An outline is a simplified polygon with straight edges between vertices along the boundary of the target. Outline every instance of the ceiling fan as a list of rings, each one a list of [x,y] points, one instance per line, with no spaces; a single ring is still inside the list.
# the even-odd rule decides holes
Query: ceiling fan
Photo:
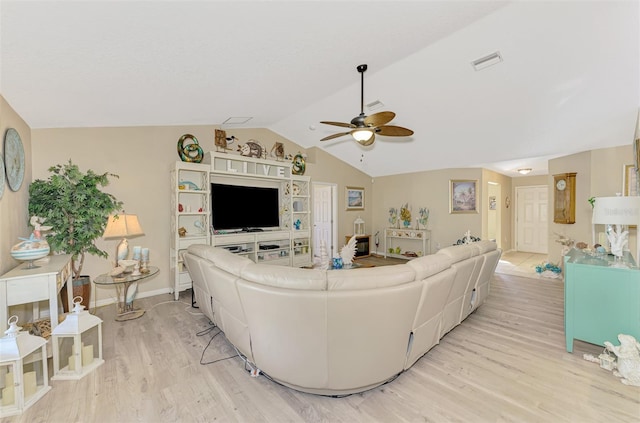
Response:
[[[364,115],[364,73],[367,69],[367,64],[357,65],[357,70],[361,75],[361,110],[360,114],[352,119],[350,123],[337,122],[331,121],[321,121],[320,123],[348,128],[352,129],[347,132],[338,133],[325,137],[319,141],[326,141],[346,135],[350,135],[359,143],[364,146],[370,146],[375,140],[375,134],[387,136],[409,136],[415,133],[411,130],[403,127],[391,125],[386,125],[395,117],[395,113],[390,111],[385,111],[376,113],[370,116]]]

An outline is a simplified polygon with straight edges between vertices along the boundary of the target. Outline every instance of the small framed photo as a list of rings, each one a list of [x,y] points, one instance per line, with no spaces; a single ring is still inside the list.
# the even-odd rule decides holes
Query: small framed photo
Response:
[[[478,213],[478,208],[476,192],[477,192],[477,180],[450,180],[450,198],[449,202],[451,214],[474,213]]]
[[[358,187],[346,187],[346,210],[364,210],[365,198],[365,192],[364,188]]]
[[[623,192],[622,190],[624,196],[637,196],[639,195],[637,187],[637,175],[635,166],[631,164],[627,165],[624,165],[623,184]]]
[[[496,198],[496,196],[489,196],[489,210],[496,210],[497,203]]]

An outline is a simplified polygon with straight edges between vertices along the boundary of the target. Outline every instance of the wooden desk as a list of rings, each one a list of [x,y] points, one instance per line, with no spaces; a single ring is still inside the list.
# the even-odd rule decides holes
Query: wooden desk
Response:
[[[24,262],[0,277],[0,333],[2,337],[8,327],[7,323],[9,314],[9,306],[32,303],[33,319],[36,320],[40,318],[39,302],[48,300],[48,307],[52,331],[58,324],[58,314],[59,310],[58,295],[63,286],[67,283],[67,291],[68,303],[72,304],[72,299],[73,292],[71,280],[72,276],[71,265],[72,255],[51,255],[35,263],[37,267],[32,269],[27,269],[28,263]],[[27,322],[18,322],[19,327]]]

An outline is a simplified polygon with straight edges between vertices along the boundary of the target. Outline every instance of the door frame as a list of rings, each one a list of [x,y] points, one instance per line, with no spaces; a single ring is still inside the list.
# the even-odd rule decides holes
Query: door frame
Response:
[[[315,189],[317,186],[324,187],[331,187],[331,229],[330,233],[331,239],[330,245],[327,245],[327,253],[330,258],[337,254],[338,230],[338,184],[311,180],[312,205],[316,202],[315,194]],[[313,223],[315,226],[315,217],[312,216]],[[315,227],[312,230],[312,236],[315,231]],[[317,253],[314,248],[313,255]]]

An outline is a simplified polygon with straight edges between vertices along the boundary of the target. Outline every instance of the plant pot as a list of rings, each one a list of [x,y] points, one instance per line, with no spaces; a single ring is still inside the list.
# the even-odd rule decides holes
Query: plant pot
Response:
[[[90,276],[86,275],[82,275],[75,279],[72,280],[73,289],[73,293],[72,298],[79,296],[81,296],[82,300],[81,304],[85,307],[85,310],[89,310],[90,301],[91,297],[91,291],[92,289]],[[69,305],[67,301],[67,283],[61,288],[61,296],[64,314],[69,312]]]

